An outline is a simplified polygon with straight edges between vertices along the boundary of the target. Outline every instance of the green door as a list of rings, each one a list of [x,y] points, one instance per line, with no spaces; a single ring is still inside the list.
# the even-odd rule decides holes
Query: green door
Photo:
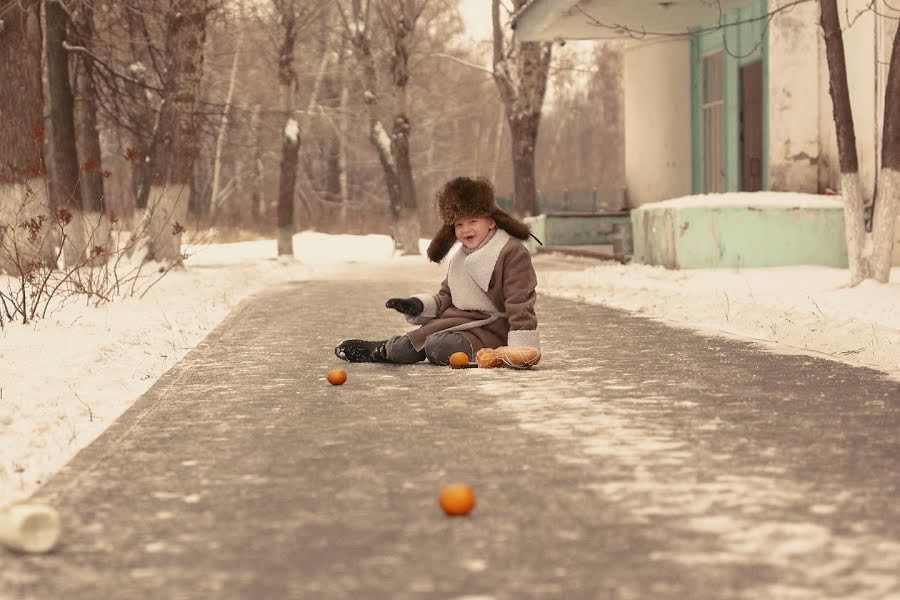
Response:
[[[766,31],[768,4],[766,0],[755,0],[752,4],[723,15],[722,25],[699,26],[691,41],[692,69],[692,185],[694,193],[710,193],[728,191],[768,189],[768,151],[767,36]]]

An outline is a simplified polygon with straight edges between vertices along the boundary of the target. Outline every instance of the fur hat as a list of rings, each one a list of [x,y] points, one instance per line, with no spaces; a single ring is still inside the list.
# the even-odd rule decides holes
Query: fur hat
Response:
[[[488,216],[494,219],[498,227],[504,230],[512,236],[521,240],[529,239],[530,231],[527,225],[518,220],[498,206],[495,201],[493,185],[486,178],[457,177],[444,185],[437,195],[438,206],[443,225],[432,240],[427,250],[427,254],[430,260],[438,263],[445,257],[456,241],[455,223],[459,218],[477,216]]]

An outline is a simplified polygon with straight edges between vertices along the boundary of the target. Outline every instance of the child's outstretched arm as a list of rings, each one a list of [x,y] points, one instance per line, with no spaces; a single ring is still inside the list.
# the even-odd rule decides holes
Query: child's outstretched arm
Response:
[[[523,246],[519,245],[514,251],[509,254],[504,265],[503,278],[503,291],[505,299],[505,310],[510,326],[508,337],[508,346],[526,346],[540,349],[540,340],[537,328],[538,323],[535,311],[537,278],[532,264],[530,252]]]
[[[407,299],[394,298],[387,300],[386,308],[392,308],[404,314],[407,321],[412,324],[419,325],[438,317],[453,303],[446,277],[438,293],[433,295],[427,294],[416,294]]]

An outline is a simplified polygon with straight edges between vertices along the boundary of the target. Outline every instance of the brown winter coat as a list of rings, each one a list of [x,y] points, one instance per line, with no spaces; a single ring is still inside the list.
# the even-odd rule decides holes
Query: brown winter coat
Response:
[[[535,310],[537,280],[529,252],[520,240],[499,229],[496,235],[495,249],[483,248],[467,256],[461,249],[452,257],[448,274],[436,295],[416,295],[426,305],[422,315],[408,320],[422,326],[406,334],[418,351],[424,347],[426,337],[437,332],[462,327],[461,331],[472,344],[475,351],[484,347],[494,348],[509,345],[540,347]],[[469,324],[491,317],[491,310],[466,310],[458,308],[457,304],[468,307],[473,304],[462,296],[472,296],[472,290],[459,284],[461,268],[458,264],[454,268],[454,261],[465,260],[465,270],[477,284],[499,313],[506,313],[492,322],[468,329]],[[454,284],[458,291],[456,301],[454,297]],[[476,257],[482,250],[488,253]],[[495,255],[493,270],[489,270]]]

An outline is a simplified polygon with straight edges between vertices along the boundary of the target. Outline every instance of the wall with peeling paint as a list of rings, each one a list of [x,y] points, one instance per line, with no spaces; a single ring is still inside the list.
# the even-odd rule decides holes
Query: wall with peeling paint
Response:
[[[777,14],[772,20],[768,31],[769,90],[769,182],[772,190],[818,193],[820,151],[819,89],[818,48],[818,4],[809,2]],[[769,11],[775,10],[782,1],[770,0]]]
[[[748,268],[799,265],[818,265],[847,268],[847,256],[844,235],[843,209],[839,201],[828,207],[824,201],[821,206],[758,206],[720,205],[670,206],[666,203],[642,207],[632,212],[635,261],[642,264],[659,265],[672,269],[701,268]]]
[[[690,40],[664,40],[627,47],[624,54],[625,138],[625,157],[628,200],[631,207],[676,197],[691,193],[691,89]]]

